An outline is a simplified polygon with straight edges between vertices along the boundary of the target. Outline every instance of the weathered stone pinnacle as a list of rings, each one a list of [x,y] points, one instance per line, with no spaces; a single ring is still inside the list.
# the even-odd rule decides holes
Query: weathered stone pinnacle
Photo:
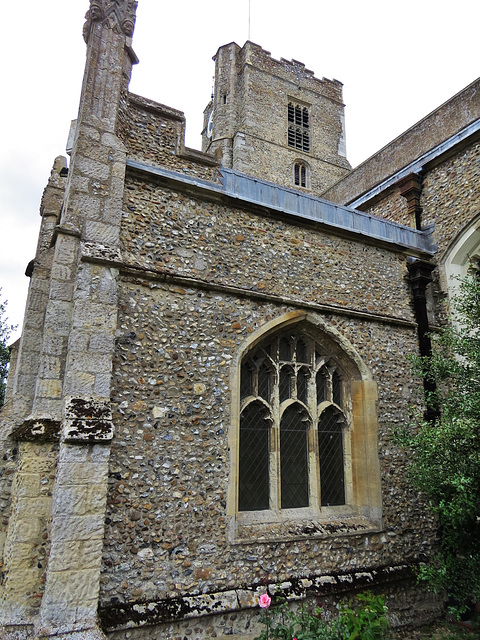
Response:
[[[109,28],[118,29],[128,37],[132,36],[134,30],[137,4],[136,0],[91,0],[90,4],[90,8],[87,12],[83,32],[85,42],[88,42],[89,37],[93,23],[98,22],[104,22]]]

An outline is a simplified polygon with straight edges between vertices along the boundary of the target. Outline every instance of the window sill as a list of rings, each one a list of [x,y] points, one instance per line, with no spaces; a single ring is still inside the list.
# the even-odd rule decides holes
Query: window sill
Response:
[[[376,533],[382,530],[378,522],[356,515],[351,507],[326,507],[320,512],[309,508],[285,510],[278,512],[271,511],[243,512],[237,514],[235,532],[232,544],[251,544],[289,541],[307,539],[322,539]]]
[[[296,190],[303,191],[311,192],[311,187],[303,186],[294,184],[291,188]]]

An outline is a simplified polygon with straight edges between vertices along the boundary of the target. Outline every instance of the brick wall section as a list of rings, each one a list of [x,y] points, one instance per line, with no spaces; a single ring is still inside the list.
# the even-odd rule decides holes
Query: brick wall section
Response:
[[[367,160],[357,167],[345,178],[324,193],[322,197],[341,204],[348,204],[361,195],[422,155],[480,118],[480,78],[479,78]]]

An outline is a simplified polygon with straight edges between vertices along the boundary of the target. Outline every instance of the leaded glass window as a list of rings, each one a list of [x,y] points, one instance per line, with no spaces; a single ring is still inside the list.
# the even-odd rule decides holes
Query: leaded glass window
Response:
[[[280,403],[284,402],[290,398],[292,394],[292,379],[294,376],[294,371],[290,366],[286,365],[282,367],[280,373],[279,396]]]
[[[308,382],[310,375],[308,367],[302,367],[299,371],[297,377],[297,399],[303,403],[307,405],[308,403]]]
[[[343,435],[343,427],[344,419],[343,414],[330,404],[322,413],[318,423],[318,432],[320,472],[322,480],[321,487],[321,506],[336,505],[345,504],[344,476],[344,458]]]
[[[247,406],[241,417],[240,429],[239,484],[239,510],[269,509],[269,466],[268,461],[270,428],[268,410],[265,406],[258,402],[253,402]]]
[[[247,354],[242,361],[240,378],[241,402],[238,472],[238,511],[253,511],[269,509],[292,509],[313,506],[345,505],[345,490],[344,453],[347,418],[345,411],[344,378],[338,364],[313,338],[304,332],[290,331],[266,339]]]
[[[343,405],[342,404],[342,384],[341,379],[337,371],[332,372],[332,398],[333,402],[339,406]]]
[[[280,425],[281,496],[281,508],[295,508],[308,506],[308,460],[307,437],[309,418],[308,413],[298,403],[291,405],[283,412]]]

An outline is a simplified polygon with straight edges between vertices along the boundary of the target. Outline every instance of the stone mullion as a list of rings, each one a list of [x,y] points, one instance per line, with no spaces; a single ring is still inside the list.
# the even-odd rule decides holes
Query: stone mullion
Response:
[[[272,420],[271,431],[270,454],[270,508],[275,511],[280,509],[280,497],[281,493],[280,476],[280,460],[279,456],[280,448],[280,420],[279,395],[280,367],[277,361],[274,368],[276,380],[274,384],[272,396]]]
[[[308,388],[308,405],[311,417],[311,422],[309,432],[309,457],[310,461],[309,468],[309,481],[310,497],[309,502],[311,507],[318,509],[320,506],[320,496],[319,467],[318,428],[317,430],[318,418],[317,393],[316,390],[316,373],[311,365],[310,368],[310,376]]]

